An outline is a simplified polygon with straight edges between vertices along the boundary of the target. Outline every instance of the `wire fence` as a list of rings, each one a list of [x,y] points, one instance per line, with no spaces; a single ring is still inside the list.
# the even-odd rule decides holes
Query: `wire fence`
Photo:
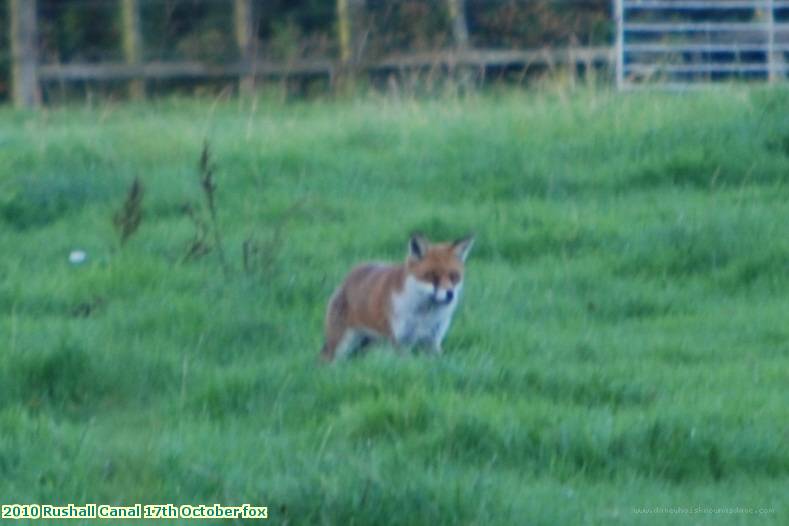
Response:
[[[251,46],[258,69],[255,75],[283,75],[282,64],[289,64],[288,75],[309,74],[333,75],[343,58],[342,29],[343,4],[351,26],[352,61],[373,71],[401,66],[416,68],[448,60],[439,54],[458,50],[458,28],[453,17],[453,5],[461,7],[467,40],[462,43],[467,56],[457,60],[502,69],[531,67],[538,70],[552,60],[565,61],[573,56],[563,52],[551,57],[549,50],[610,46],[613,30],[609,0],[248,0],[250,7]],[[161,78],[189,77],[189,84],[199,85],[198,77],[223,77],[219,67],[232,65],[245,58],[239,47],[233,0],[134,0],[139,19],[140,48],[138,62],[157,66],[141,71],[153,85]],[[52,84],[76,81],[105,81],[124,72],[122,65],[129,60],[124,45],[124,22],[120,6],[123,0],[37,0],[36,58],[45,95]],[[9,24],[0,23],[0,99],[11,97]],[[10,0],[1,0],[0,20],[8,20]],[[165,74],[166,63],[175,66],[172,77]],[[595,58],[608,63],[608,55],[598,54]],[[98,64],[111,66],[99,75]],[[136,72],[125,70],[121,81]],[[530,51],[519,56],[515,51]]]

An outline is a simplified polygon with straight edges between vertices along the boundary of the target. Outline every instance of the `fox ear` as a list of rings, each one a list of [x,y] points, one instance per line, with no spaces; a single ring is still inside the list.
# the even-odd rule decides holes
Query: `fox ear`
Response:
[[[409,243],[409,257],[410,257],[416,260],[419,260],[423,258],[427,251],[429,244],[427,240],[423,235],[416,233],[411,236]]]
[[[452,243],[452,248],[454,253],[460,260],[465,262],[472,247],[474,243],[474,237],[475,236],[471,235],[464,238],[457,240]]]

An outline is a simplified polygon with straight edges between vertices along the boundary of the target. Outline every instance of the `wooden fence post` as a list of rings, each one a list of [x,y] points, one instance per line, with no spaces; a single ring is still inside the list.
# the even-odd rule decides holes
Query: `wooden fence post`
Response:
[[[363,24],[365,0],[337,0],[338,34],[340,49],[340,72],[336,75],[335,84],[348,87],[353,86],[362,54],[363,40],[360,30]]]
[[[452,29],[455,46],[461,50],[467,50],[469,42],[469,36],[466,17],[465,0],[448,0],[449,15],[452,22]]]
[[[138,66],[142,65],[142,38],[138,0],[122,0],[122,20],[123,50],[125,59],[128,64]],[[142,78],[135,78],[129,82],[129,94],[132,99],[139,100],[145,98],[145,80]]]
[[[351,26],[348,3],[348,0],[337,0],[338,35],[340,50],[340,60],[343,65],[347,64],[350,62],[352,54],[351,49]]]
[[[240,55],[243,72],[240,77],[239,82],[239,93],[244,96],[249,96],[254,92],[255,78],[253,67],[256,36],[254,32],[251,0],[234,0],[234,19],[236,40]]]
[[[449,16],[451,20],[454,45],[457,56],[457,60],[463,61],[469,48],[469,35],[466,17],[466,11],[465,0],[447,0],[448,4]],[[472,85],[472,72],[470,66],[461,64],[457,71],[457,78],[459,86],[464,90],[468,90]]]
[[[10,14],[10,32],[11,42],[13,97],[14,104],[18,107],[24,107],[31,108],[39,106],[41,102],[41,95],[37,67],[37,39],[36,0],[10,0],[9,4]]]

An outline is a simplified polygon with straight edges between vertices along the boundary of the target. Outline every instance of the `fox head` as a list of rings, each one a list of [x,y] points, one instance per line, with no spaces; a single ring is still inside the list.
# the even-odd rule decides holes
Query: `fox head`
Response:
[[[464,267],[465,262],[474,242],[473,235],[451,242],[433,244],[420,234],[411,235],[409,243],[406,265],[407,272],[416,282],[420,290],[436,304],[449,305],[458,297],[462,287]]]

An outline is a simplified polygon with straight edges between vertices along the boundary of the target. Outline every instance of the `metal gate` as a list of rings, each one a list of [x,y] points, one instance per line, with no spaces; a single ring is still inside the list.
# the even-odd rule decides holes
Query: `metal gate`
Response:
[[[728,81],[774,81],[787,79],[789,59],[789,0],[614,0],[616,24],[616,79],[618,89],[624,89],[654,85],[682,88],[705,83]]]

